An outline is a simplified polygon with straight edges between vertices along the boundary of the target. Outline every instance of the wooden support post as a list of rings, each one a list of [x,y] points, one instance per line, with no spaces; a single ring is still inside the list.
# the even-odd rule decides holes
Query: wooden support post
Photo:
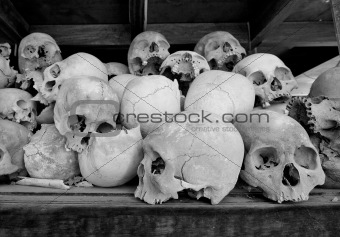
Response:
[[[340,54],[340,0],[331,0],[332,7],[332,13],[334,25],[337,42],[339,54]],[[340,62],[339,62],[337,66],[339,66]]]
[[[147,10],[148,0],[129,0],[129,16],[131,28],[131,40],[132,40],[140,33],[144,31],[145,31],[147,23]]]

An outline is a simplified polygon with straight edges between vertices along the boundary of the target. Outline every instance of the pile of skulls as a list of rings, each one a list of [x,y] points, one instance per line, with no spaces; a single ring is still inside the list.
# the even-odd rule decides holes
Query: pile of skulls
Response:
[[[10,66],[9,58],[11,51],[9,44],[1,44],[0,85],[0,130],[0,176],[7,175],[18,184],[67,188],[81,175],[81,181],[87,182],[86,186],[115,187],[126,183],[138,175],[139,183],[134,196],[150,204],[165,202],[171,198],[178,199],[178,192],[185,191],[190,196],[198,199],[202,197],[209,198],[212,204],[218,204],[235,186],[240,176],[248,185],[261,189],[266,197],[277,202],[307,200],[309,193],[315,186],[323,184],[325,179],[318,151],[313,145],[304,127],[292,118],[269,110],[254,110],[254,106],[270,107],[270,103],[281,103],[290,97],[290,92],[298,86],[290,70],[277,56],[266,54],[254,54],[246,57],[246,52],[236,38],[227,32],[219,31],[203,36],[192,51],[179,51],[169,54],[170,44],[161,33],[147,31],[136,36],[130,46],[127,57],[128,66],[114,62],[104,63],[91,54],[79,52],[62,60],[60,48],[51,36],[41,33],[33,33],[22,39],[18,49],[19,73]]]

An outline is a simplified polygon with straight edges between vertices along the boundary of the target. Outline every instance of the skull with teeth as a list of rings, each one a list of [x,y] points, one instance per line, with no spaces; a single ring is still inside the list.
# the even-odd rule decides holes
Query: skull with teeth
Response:
[[[294,97],[289,103],[287,107],[290,116],[299,122],[309,133],[313,142],[319,150],[320,155],[322,162],[322,166],[326,174],[326,182],[324,186],[330,188],[340,188],[340,105],[340,84],[338,75],[340,74],[340,68],[335,67],[321,74],[313,83],[309,95],[306,97]]]
[[[169,56],[168,50],[170,47],[170,45],[163,35],[159,33],[151,31],[145,31],[136,36],[132,42],[129,49],[128,54],[128,64],[131,75],[132,74],[140,76],[149,75],[156,75],[160,74],[159,69],[164,60]]]
[[[73,78],[64,82],[57,97],[56,104],[54,110],[54,119],[56,127],[60,133],[67,138],[66,147],[80,153],[87,147],[89,138],[94,134],[91,133],[107,133],[116,127],[115,119],[119,111],[119,104],[117,96],[107,82],[99,78],[82,76]]]
[[[161,66],[160,71],[161,69],[161,74],[167,77],[172,80],[176,79],[179,81],[179,85],[180,89],[185,96],[192,81],[200,74],[206,71],[211,70],[205,58],[197,53],[190,51],[179,51],[172,54],[165,59]]]
[[[251,80],[254,86],[256,95],[256,106],[260,105],[264,108],[270,106],[270,101],[271,103],[278,102],[283,102],[290,98],[291,94],[290,94],[293,89],[297,88],[297,83],[290,69],[277,57],[275,55],[263,53],[259,53],[248,56],[244,59],[238,63],[235,67],[233,71],[237,73],[241,74],[245,76],[250,80]]]
[[[245,49],[241,46],[239,42],[234,36],[227,32],[221,31],[217,31],[208,34],[203,37],[199,41],[196,45],[194,51],[199,54],[205,57],[209,64],[211,69],[214,70],[233,71],[234,65],[247,55]]]
[[[27,92],[19,89],[13,88],[7,88],[5,89],[0,89],[0,118],[14,121],[23,125],[30,130],[32,130],[37,126],[36,117],[36,103],[30,99],[33,97]]]
[[[41,86],[41,92],[43,96],[48,102],[52,102],[56,100],[59,89],[64,81],[77,76],[91,76],[96,77],[103,80],[107,82],[108,80],[108,75],[106,66],[97,58],[95,56],[85,53],[77,53],[72,55],[60,62],[55,63],[44,70],[44,80]]]
[[[10,121],[0,119],[0,135],[1,133],[0,140],[0,176],[5,175],[12,175],[15,173],[21,175],[27,175],[27,173],[24,164],[24,152],[23,148],[29,141],[31,135],[32,135],[30,131],[23,126],[17,123]]]
[[[177,123],[175,118],[171,123],[164,124],[148,135],[143,141],[144,157],[138,168],[139,184],[135,192],[135,197],[139,198],[150,204],[163,203],[171,198],[178,199],[178,192],[187,189],[193,197],[197,198],[204,197],[209,198],[212,204],[218,204],[234,187],[238,178],[243,159],[244,151],[244,147],[242,139],[239,133],[231,123],[222,125],[215,122],[220,116],[211,114],[212,123],[202,120],[196,123],[184,118],[188,118],[193,114],[201,114],[202,111],[194,111],[190,112],[183,112],[175,115],[181,122]],[[228,133],[223,131],[223,127],[227,129]]]
[[[62,60],[60,48],[55,41],[50,35],[43,33],[32,33],[21,40],[18,51],[19,63],[19,67],[20,73],[24,73],[28,71],[35,71],[37,70],[43,72],[44,69],[49,66],[56,62],[58,62]]]
[[[246,152],[247,152],[240,175],[243,180],[253,187],[258,187],[263,190],[264,196],[280,203],[283,201],[298,201],[307,200],[310,191],[317,185],[322,185],[325,180],[325,175],[322,169],[320,158],[316,149],[311,142],[307,133],[299,123],[288,116],[275,112],[267,110],[255,110],[249,114],[245,114],[246,122],[236,121],[235,125],[241,134],[245,145]]]

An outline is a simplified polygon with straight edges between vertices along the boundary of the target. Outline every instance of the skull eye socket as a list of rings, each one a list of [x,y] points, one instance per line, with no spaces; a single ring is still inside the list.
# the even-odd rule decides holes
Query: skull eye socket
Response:
[[[162,50],[168,49],[170,46],[168,42],[162,40],[158,42],[159,48]]]
[[[159,157],[154,161],[152,162],[151,171],[152,174],[162,174],[162,172],[163,172],[165,168],[165,164],[164,160],[160,157]]]
[[[30,104],[27,102],[23,100],[18,100],[17,103],[18,107],[20,107],[22,109],[28,109]]]
[[[294,159],[297,164],[306,169],[308,169],[313,170],[317,168],[317,153],[313,149],[309,147],[302,146],[297,148],[296,149],[294,153]]]
[[[25,47],[23,51],[23,54],[26,56],[24,57],[31,58],[33,53],[35,53],[36,49],[33,45],[29,45]]]
[[[280,67],[277,67],[274,72],[275,77],[279,80],[282,81],[287,81],[292,80],[293,75],[292,74],[288,69]]]
[[[259,71],[252,73],[248,78],[252,81],[254,85],[259,86],[265,84],[267,81],[266,77],[264,75],[261,71]]]
[[[111,124],[104,122],[105,123],[101,123],[96,130],[96,132],[101,133],[108,133],[114,130],[114,128]]]
[[[68,119],[68,124],[72,131],[78,131],[83,132],[85,130],[86,126],[85,122],[86,118],[85,116],[81,115],[70,115]]]
[[[277,151],[275,148],[271,147],[266,147],[256,150],[253,154],[253,156],[255,167],[258,170],[266,170],[271,169],[277,166],[280,162],[280,160],[278,156]]]
[[[209,43],[206,45],[206,51],[209,51],[207,52],[212,51],[217,49],[221,46],[217,43],[219,42],[214,41]]]

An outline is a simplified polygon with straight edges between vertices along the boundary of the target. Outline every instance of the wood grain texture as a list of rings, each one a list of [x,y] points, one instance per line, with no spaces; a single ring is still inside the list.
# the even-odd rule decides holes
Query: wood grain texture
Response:
[[[300,0],[281,0],[277,1],[272,1],[267,5],[265,5],[265,8],[260,11],[255,11],[259,14],[254,14],[254,19],[250,21],[250,32],[251,44],[252,48],[257,47],[267,36],[272,34],[272,31],[279,27],[284,20],[289,16],[294,9],[298,8],[299,4],[300,4]]]
[[[147,23],[147,18],[148,0],[137,0],[139,1],[133,0],[129,0],[129,16],[131,28],[131,40],[132,40],[139,34],[144,31],[145,31]]]
[[[60,45],[89,45],[94,46],[98,45],[107,46],[125,46],[130,44],[130,24],[115,24],[113,25],[32,25],[30,28],[30,32],[43,32],[48,34],[52,36],[56,41]]]
[[[20,42],[21,38],[27,35],[29,26],[27,22],[24,19],[18,12],[10,0],[0,0],[0,35],[1,33],[9,37],[12,41],[10,42]]]
[[[133,197],[132,189],[120,187],[107,191],[101,196],[102,190],[85,191],[81,193],[66,193],[62,195],[51,191],[43,193],[31,192],[19,192],[17,187],[10,191],[7,186],[0,186],[0,236],[7,236],[19,235],[24,236],[28,235],[33,236],[37,235],[50,236],[58,235],[77,236],[93,235],[128,236],[162,236],[166,235],[181,236],[223,236],[266,235],[285,236],[289,235],[296,236],[302,235],[307,236],[323,236],[336,235],[340,230],[340,203],[331,201],[340,194],[338,190],[327,190],[317,189],[312,192],[309,202],[293,203],[278,204],[264,199],[258,191],[249,193],[243,190],[233,190],[220,204],[213,206],[204,200],[194,200],[181,193],[179,200],[172,200],[160,205],[149,205]]]
[[[339,54],[340,52],[340,0],[331,0],[331,6],[334,25],[334,29],[336,36],[338,48]]]
[[[330,1],[326,0],[320,0],[316,1],[312,0],[299,0],[300,3],[298,8],[293,9],[292,13],[290,15],[286,20],[286,21],[291,22],[297,22],[316,21],[332,21],[331,5]]]

